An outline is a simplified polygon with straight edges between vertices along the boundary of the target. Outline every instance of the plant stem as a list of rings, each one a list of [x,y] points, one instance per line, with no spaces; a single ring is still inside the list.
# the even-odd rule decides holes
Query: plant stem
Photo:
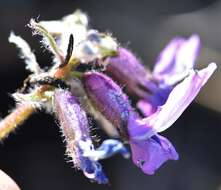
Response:
[[[23,104],[18,104],[16,108],[7,116],[0,122],[0,140],[1,140],[8,136],[8,134],[12,131],[18,126],[22,124],[33,112],[34,114],[35,109],[31,104],[27,103],[21,103]]]

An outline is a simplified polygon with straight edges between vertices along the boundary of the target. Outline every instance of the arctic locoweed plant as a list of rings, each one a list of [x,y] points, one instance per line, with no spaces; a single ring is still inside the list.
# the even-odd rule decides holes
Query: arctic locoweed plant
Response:
[[[168,139],[158,134],[168,128],[175,122],[197,95],[201,88],[207,81],[216,69],[216,63],[211,63],[204,69],[198,71],[194,69],[194,63],[200,48],[200,41],[198,35],[192,35],[189,39],[179,38],[173,39],[166,48],[162,51],[152,72],[146,69],[139,61],[132,52],[118,44],[116,40],[109,34],[101,33],[96,30],[88,28],[88,16],[79,10],[57,21],[45,21],[37,22],[32,19],[28,25],[32,30],[34,35],[40,35],[45,48],[53,54],[53,66],[47,70],[42,69],[37,62],[35,57],[26,41],[12,32],[9,38],[10,42],[15,44],[20,50],[20,57],[25,60],[26,67],[31,73],[25,81],[21,90],[12,94],[18,105],[7,117],[0,122],[0,140],[4,139],[12,131],[37,110],[42,109],[51,114],[59,121],[59,125],[66,142],[66,153],[71,159],[75,167],[83,171],[84,175],[90,179],[100,184],[107,184],[108,180],[99,161],[120,152],[124,158],[129,158],[130,154],[124,144],[129,144],[131,149],[133,162],[147,174],[153,174],[166,160],[178,160],[178,155],[175,149]],[[95,139],[91,137],[88,115],[92,116],[101,126],[112,139],[106,139],[96,148],[94,144]],[[130,95],[131,101],[126,94]],[[132,104],[137,106],[132,108]],[[138,108],[141,112],[139,115]]]

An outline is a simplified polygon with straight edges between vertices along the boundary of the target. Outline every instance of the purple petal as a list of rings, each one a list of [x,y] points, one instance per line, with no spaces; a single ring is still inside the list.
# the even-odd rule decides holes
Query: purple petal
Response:
[[[134,164],[141,168],[144,173],[151,175],[164,163],[168,160],[176,160],[178,159],[178,155],[174,147],[173,146],[166,138],[159,135],[156,135],[152,137],[142,141],[130,141],[130,144],[132,152],[132,157]]]
[[[188,74],[189,69],[192,69],[199,52],[200,46],[200,40],[198,36],[196,35],[192,35],[188,40],[180,39],[182,38],[177,38],[171,41],[167,47],[161,52],[160,57],[155,65],[153,73],[155,77],[164,83],[170,85],[172,85],[181,80]]]
[[[157,111],[152,115],[144,120],[146,121],[148,125],[153,127],[156,132],[161,132],[165,130],[171,126],[179,117],[193,100],[196,97],[200,90],[211,76],[217,67],[215,63],[210,63],[207,68],[197,71],[191,70],[189,76],[185,78],[182,82],[175,87],[170,94],[165,104],[161,107],[159,107]]]
[[[152,127],[148,125],[145,121],[139,118],[135,118],[134,116],[130,116],[128,120],[127,127],[128,132],[130,140],[141,140],[149,138],[154,135],[155,135],[155,132]]]

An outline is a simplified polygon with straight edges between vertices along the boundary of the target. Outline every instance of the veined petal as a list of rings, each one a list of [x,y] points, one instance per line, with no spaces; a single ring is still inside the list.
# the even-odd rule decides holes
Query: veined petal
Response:
[[[171,126],[179,117],[193,100],[196,97],[200,90],[207,81],[211,76],[217,67],[215,63],[210,63],[207,68],[197,71],[191,70],[189,76],[185,78],[182,82],[175,87],[170,94],[166,102],[163,106],[159,107],[157,111],[152,115],[144,120],[148,123],[148,125],[153,127],[153,129],[157,132],[161,132],[165,130]]]
[[[164,163],[168,160],[176,160],[178,159],[178,155],[175,149],[171,143],[164,137],[159,135],[155,135],[145,140],[139,141],[130,141],[131,148],[132,152],[132,158],[135,165],[142,169],[143,172],[150,175],[154,174],[155,171]]]
[[[179,38],[172,40],[162,53],[160,54],[160,58],[156,64],[153,72],[154,76],[165,84],[170,85],[172,85],[178,82],[184,78],[188,75],[189,69],[193,69],[195,61],[198,55],[200,47],[200,40],[198,36],[199,35],[193,35],[187,40],[185,40],[181,38]]]

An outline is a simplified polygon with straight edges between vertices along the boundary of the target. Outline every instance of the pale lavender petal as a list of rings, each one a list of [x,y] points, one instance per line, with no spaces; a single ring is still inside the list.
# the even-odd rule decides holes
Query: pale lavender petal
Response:
[[[132,157],[134,164],[141,168],[144,173],[151,175],[164,163],[169,160],[177,160],[179,156],[178,155],[174,147],[173,146],[166,138],[159,135],[156,135],[152,137],[142,141],[130,141],[130,144],[132,153]]]
[[[193,69],[195,61],[198,55],[200,47],[200,40],[198,36],[199,35],[193,35],[188,39],[186,40],[180,39],[172,41],[161,54],[159,61],[155,65],[153,73],[155,77],[164,83],[170,85],[172,85],[183,79],[183,78],[187,76],[189,69]]]
[[[158,58],[157,62],[156,62],[154,67],[153,74],[160,77],[162,75],[164,75],[171,71],[175,66],[175,56],[179,48],[185,41],[185,39],[177,37],[177,38],[172,39],[167,46],[163,49]]]
[[[171,126],[180,116],[184,111],[197,95],[198,94],[200,90],[211,76],[216,69],[217,67],[215,63],[210,63],[207,68],[197,71],[191,70],[189,76],[186,78],[179,84],[173,89],[168,98],[168,99],[164,105],[158,108],[158,110],[152,115],[144,120],[146,121],[148,125],[153,127],[156,132],[161,132],[165,130]]]
[[[187,69],[191,69],[194,67],[195,61],[199,53],[200,48],[201,44],[200,43],[200,39],[198,35],[193,35],[182,45],[177,53],[176,58],[176,66],[177,64],[176,72],[179,73],[180,73],[186,70]]]

